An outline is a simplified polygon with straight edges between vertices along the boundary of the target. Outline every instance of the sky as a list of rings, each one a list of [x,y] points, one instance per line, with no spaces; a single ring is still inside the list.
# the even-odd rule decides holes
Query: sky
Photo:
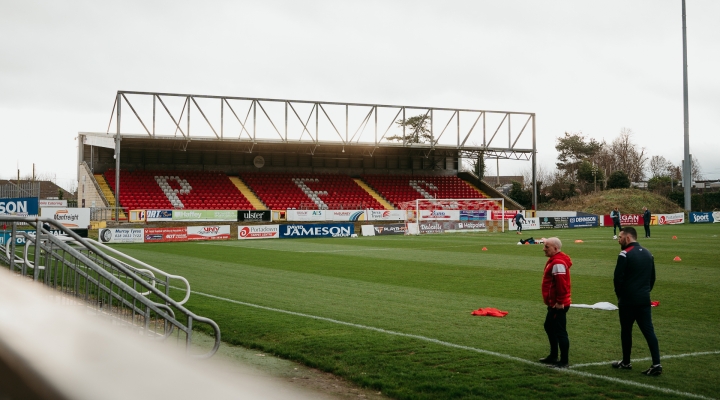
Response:
[[[681,0],[639,0],[367,1],[146,1],[0,1],[0,135],[0,180],[31,173],[32,169],[66,187],[76,176],[77,132],[106,132],[116,91],[125,90],[269,98],[536,112],[538,164],[547,171],[556,168],[556,138],[569,131],[610,143],[625,128],[633,130],[633,141],[650,156],[661,155],[678,165],[684,157]],[[690,153],[698,160],[705,179],[720,179],[720,67],[720,2],[715,0],[687,0]],[[501,175],[517,175],[531,167],[528,161],[500,161]],[[489,162],[489,174],[496,174],[495,162]]]

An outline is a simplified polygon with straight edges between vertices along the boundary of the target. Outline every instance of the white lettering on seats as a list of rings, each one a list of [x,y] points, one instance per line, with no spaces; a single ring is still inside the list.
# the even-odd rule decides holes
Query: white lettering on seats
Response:
[[[427,182],[423,180],[410,180],[409,185],[426,199],[432,199],[436,198],[420,186],[420,184],[424,184],[429,190],[434,191],[438,191],[438,188],[434,184]]]
[[[292,178],[292,180],[305,194],[308,197],[317,205],[319,209],[328,209],[328,206],[320,199],[319,195],[327,196],[329,192],[325,191],[314,191],[307,186],[304,182],[319,182],[318,178]]]
[[[189,194],[192,189],[191,185],[184,179],[180,178],[177,176],[155,176],[156,181],[174,208],[184,208],[184,205],[180,199],[179,200],[178,194]],[[180,185],[181,189],[175,189],[170,186],[168,180],[174,180]]]

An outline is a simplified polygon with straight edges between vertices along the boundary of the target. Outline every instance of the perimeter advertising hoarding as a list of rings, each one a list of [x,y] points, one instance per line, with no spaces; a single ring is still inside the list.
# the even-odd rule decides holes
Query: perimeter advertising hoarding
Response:
[[[365,221],[365,210],[328,210],[324,212],[328,221]]]
[[[407,210],[366,210],[366,220],[375,221],[403,221],[407,220]]]
[[[505,220],[514,219],[516,214],[521,213],[524,217],[524,211],[520,210],[505,210],[504,213],[504,218]],[[499,220],[503,219],[503,212],[501,211],[490,211],[490,219],[495,220]]]
[[[522,223],[523,230],[540,230],[540,218],[536,217],[529,217],[524,219],[527,222]],[[517,225],[514,218],[508,221],[508,230],[517,230]]]
[[[376,226],[373,227],[375,235],[404,235],[407,233],[407,229],[406,224],[402,223],[397,223],[393,224],[388,224]]]
[[[712,214],[713,218],[713,222],[716,223],[720,223],[720,212],[713,212]]]
[[[90,224],[90,208],[53,208],[45,207],[41,209],[41,217],[53,219],[69,229],[87,229]]]
[[[167,228],[144,228],[144,242],[148,243],[163,242],[183,242],[188,240],[187,236],[187,227],[169,227]]]
[[[4,198],[0,199],[0,215],[10,215],[25,216],[38,215],[39,203],[37,198],[27,197],[25,198]]]
[[[568,222],[570,228],[598,227],[599,221],[599,216],[593,215],[582,215],[584,216],[569,217]]]
[[[0,245],[4,245],[9,242],[12,234],[10,229],[6,229],[0,232]],[[16,235],[15,243],[20,246],[24,246],[25,242],[25,237],[17,237]],[[49,232],[55,236],[67,236],[63,231],[57,230],[52,230]],[[17,230],[16,233],[18,234],[21,232],[26,232],[31,235],[35,235],[35,230]]]
[[[101,243],[144,243],[144,228],[104,228],[99,230],[99,238]]]
[[[640,226],[644,224],[644,220],[641,214],[621,214],[620,223],[621,221],[621,226]],[[613,223],[612,219],[609,214],[603,216],[603,222],[604,226],[608,226],[612,227]]]
[[[453,221],[451,222],[442,222],[443,231],[447,233],[470,232],[486,232],[487,230],[486,221]]]
[[[485,210],[460,210],[460,221],[483,221],[488,219],[488,212]]]
[[[419,210],[421,220],[436,221],[456,221],[460,219],[460,210]]]
[[[682,224],[685,222],[684,213],[680,213],[668,214],[661,214],[657,216],[658,225]]]
[[[269,210],[238,210],[237,213],[237,221],[244,222],[270,222],[272,218],[272,212]]]
[[[690,212],[689,215],[689,222],[692,223],[712,223],[714,222],[713,213],[711,212]]]
[[[43,200],[39,200],[39,207],[67,207],[67,200],[47,199],[41,199]]]
[[[148,222],[169,221],[173,221],[173,210],[146,210],[146,221]]]
[[[325,221],[326,219],[325,210],[286,210],[286,217],[287,221]]]
[[[540,217],[539,220],[541,229],[562,229],[569,228],[569,217]]]
[[[354,225],[349,223],[337,223],[333,224],[288,224],[280,226],[280,238],[298,238],[321,237],[350,237],[354,232]]]
[[[186,228],[187,238],[189,241],[198,240],[226,240],[230,239],[230,225],[214,225],[212,226],[189,226]]]
[[[441,222],[433,221],[427,222],[420,222],[418,227],[420,232],[424,234],[430,234],[443,233],[443,227]]]
[[[280,237],[280,231],[279,229],[280,225],[253,225],[249,226],[238,226],[238,240],[255,239],[275,239]]]
[[[238,215],[237,210],[172,210],[172,221],[230,221],[234,222],[237,221]]]

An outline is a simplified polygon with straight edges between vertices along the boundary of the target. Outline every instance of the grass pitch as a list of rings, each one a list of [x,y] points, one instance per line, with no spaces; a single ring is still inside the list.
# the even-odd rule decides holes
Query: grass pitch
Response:
[[[399,399],[484,398],[536,398],[565,397],[595,399],[614,398],[716,398],[720,396],[720,236],[720,225],[653,226],[653,238],[638,240],[655,255],[658,280],[651,296],[661,304],[652,313],[663,359],[664,375],[650,378],[638,373],[650,364],[648,348],[639,330],[635,328],[632,371],[611,370],[610,362],[621,358],[618,312],[574,308],[568,312],[571,370],[552,370],[534,362],[548,353],[547,339],[542,326],[546,310],[539,290],[545,258],[540,245],[517,246],[518,238],[558,235],[572,259],[572,298],[574,303],[616,302],[611,279],[619,248],[610,228],[533,231],[527,233],[431,235],[416,237],[390,236],[332,239],[269,240],[117,245],[119,249],[159,268],[187,277],[194,293],[186,306],[198,314],[214,319],[221,326],[223,341],[257,349],[322,369]],[[505,318],[473,317],[469,312],[480,307],[493,307],[510,312]]]

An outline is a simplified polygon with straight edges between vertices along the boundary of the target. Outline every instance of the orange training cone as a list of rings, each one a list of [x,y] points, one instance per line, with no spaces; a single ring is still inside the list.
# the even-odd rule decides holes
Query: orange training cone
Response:
[[[678,256],[676,256],[673,260],[673,261],[680,262],[681,260],[682,259]]]
[[[677,236],[673,236],[672,239],[675,240],[677,239]]]
[[[579,240],[575,240],[575,243],[583,243],[583,240],[577,239]]]
[[[482,250],[483,251],[487,251],[488,250],[487,247],[483,247]]]
[[[530,243],[529,242],[525,242],[525,245],[529,245]]]

